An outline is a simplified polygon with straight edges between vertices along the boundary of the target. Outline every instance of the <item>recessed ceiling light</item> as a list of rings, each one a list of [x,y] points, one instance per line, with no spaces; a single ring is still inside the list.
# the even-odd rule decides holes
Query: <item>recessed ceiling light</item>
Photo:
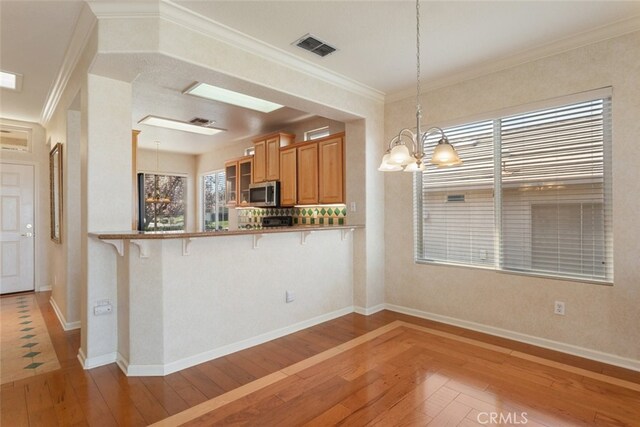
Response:
[[[139,121],[138,124],[143,124],[177,130],[206,135],[213,135],[225,131],[225,129],[215,128],[209,126],[195,125],[187,122],[159,117],[151,115],[148,115]]]
[[[283,107],[282,105],[222,88],[203,83],[196,83],[182,93],[196,96],[207,99],[234,105],[258,111],[265,113],[269,113]]]
[[[0,87],[17,91],[21,91],[22,81],[22,75],[10,72],[0,71]]]

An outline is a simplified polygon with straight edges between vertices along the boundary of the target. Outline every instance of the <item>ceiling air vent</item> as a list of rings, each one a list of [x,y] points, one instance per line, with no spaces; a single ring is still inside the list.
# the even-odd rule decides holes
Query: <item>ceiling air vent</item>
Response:
[[[214,121],[205,119],[203,118],[196,117],[192,119],[188,122],[194,125],[206,127],[211,125],[215,123]]]
[[[336,48],[319,39],[319,38],[310,34],[306,34],[299,39],[294,42],[295,45],[301,48],[323,57],[332,53],[337,50]]]

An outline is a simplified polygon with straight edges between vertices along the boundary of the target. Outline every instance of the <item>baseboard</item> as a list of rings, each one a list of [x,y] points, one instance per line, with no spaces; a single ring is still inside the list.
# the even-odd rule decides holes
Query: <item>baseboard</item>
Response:
[[[57,304],[52,296],[49,301],[64,331],[68,331],[78,329],[82,326],[80,321],[71,322],[67,322],[65,318]]]
[[[249,348],[316,325],[336,318],[354,312],[354,306],[349,306],[342,309],[321,315],[307,320],[234,343],[163,365],[132,365],[120,355],[118,361],[118,365],[125,374],[129,376],[163,376],[236,352]]]
[[[39,288],[38,286],[37,292],[43,292],[52,291],[52,286],[40,286]]]
[[[368,316],[376,313],[385,309],[385,304],[380,304],[375,306],[367,308],[366,307],[354,306],[354,311],[355,313]]]
[[[469,321],[463,320],[406,307],[390,304],[385,304],[386,309],[392,311],[451,325],[509,339],[577,356],[596,361],[620,367],[636,371],[640,371],[640,361],[569,344],[507,330]]]
[[[78,351],[77,357],[81,364],[84,370],[86,370],[113,363],[117,362],[117,352],[110,353],[96,357],[92,358],[87,358],[81,347]]]

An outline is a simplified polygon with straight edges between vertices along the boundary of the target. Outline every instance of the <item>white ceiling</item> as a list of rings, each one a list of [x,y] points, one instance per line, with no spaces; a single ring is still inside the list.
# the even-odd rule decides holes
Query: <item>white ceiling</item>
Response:
[[[415,77],[415,3],[411,1],[308,1],[179,1],[175,3],[313,64],[328,69],[390,95],[411,91]],[[567,49],[611,35],[602,28],[627,20],[640,17],[640,1],[423,1],[421,5],[422,25],[422,80],[425,85],[488,69],[487,64],[514,64],[513,58],[528,59],[553,52],[549,45],[558,45],[557,49]],[[22,92],[0,91],[0,117],[38,122],[49,91],[59,71],[76,22],[84,2],[79,0],[51,1],[0,1],[0,69],[24,74]],[[139,77],[134,83],[133,123],[148,114],[187,120],[196,116],[215,119],[218,126],[228,128],[230,137],[242,137],[276,125],[276,121],[297,120],[306,116],[301,106],[266,115],[182,95],[180,91],[199,78],[194,74],[158,73]],[[338,48],[337,52],[322,59],[290,44],[305,33],[312,33]],[[167,134],[145,125],[146,139],[167,139]],[[186,151],[197,152],[203,148],[181,142]]]
[[[23,75],[22,91],[18,92],[0,88],[0,117],[39,123],[42,110],[50,89],[60,69],[77,20],[83,5],[82,1],[12,1],[0,0],[0,69]]]

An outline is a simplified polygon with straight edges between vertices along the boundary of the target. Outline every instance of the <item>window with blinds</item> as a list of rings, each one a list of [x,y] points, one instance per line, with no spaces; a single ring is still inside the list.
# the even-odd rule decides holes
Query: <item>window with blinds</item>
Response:
[[[611,101],[608,96],[596,99],[444,129],[465,163],[461,166],[448,168],[427,167],[423,174],[417,174],[416,199],[416,258],[418,262],[448,263],[482,267],[522,273],[596,281],[612,282],[613,268],[611,193]],[[425,152],[431,152],[436,141],[430,138],[425,142]]]
[[[226,182],[224,169],[203,176],[202,194],[203,206],[203,231],[211,231],[224,230],[228,229],[228,217],[229,213],[226,204]]]

